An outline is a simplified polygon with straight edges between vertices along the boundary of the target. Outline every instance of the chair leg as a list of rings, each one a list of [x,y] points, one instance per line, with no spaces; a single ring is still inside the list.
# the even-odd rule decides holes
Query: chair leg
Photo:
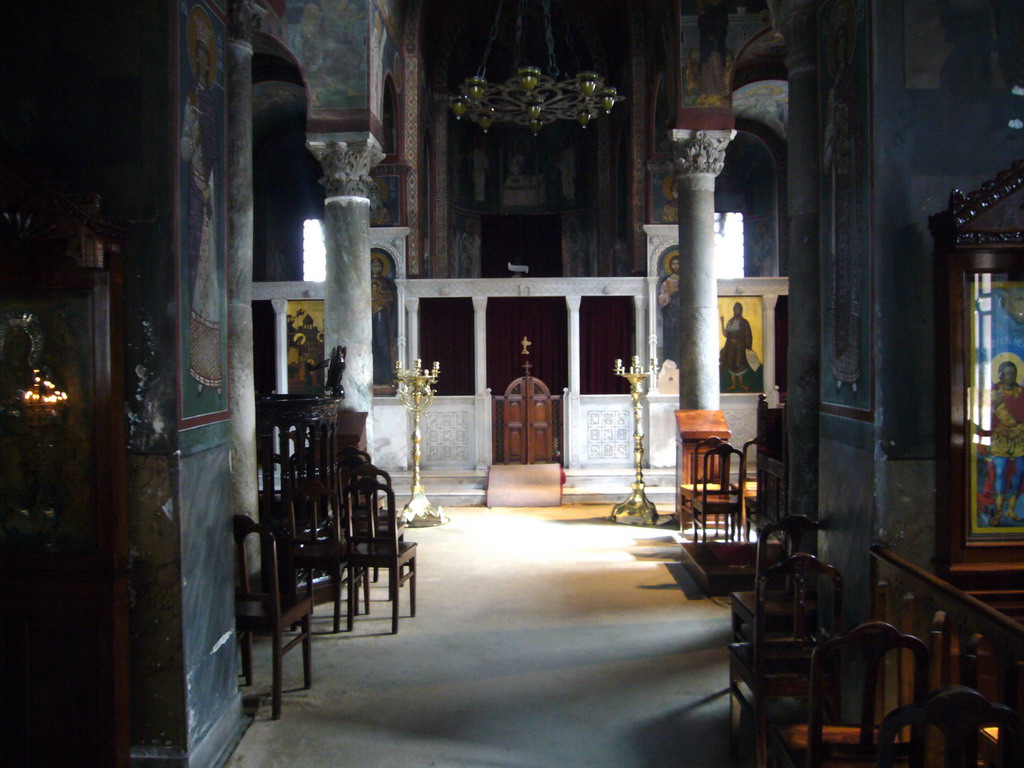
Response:
[[[742,703],[739,698],[739,693],[737,689],[737,684],[734,680],[730,682],[730,738],[729,742],[730,754],[732,758],[738,757],[739,751],[739,746],[738,741],[740,736],[742,712]]]
[[[340,633],[341,611],[341,605],[342,585],[343,579],[340,564],[336,572],[331,576],[334,583],[334,616],[333,629],[334,633]]]
[[[409,584],[410,606],[410,613],[411,617],[416,617],[416,572],[415,557],[409,560],[408,566],[410,570]]]
[[[247,631],[240,633],[241,644],[242,666],[243,674],[246,686],[251,686],[253,678],[252,659],[252,633]]]
[[[753,708],[755,737],[756,763],[756,768],[767,768],[767,737],[766,704],[765,700],[761,697],[755,695]]]
[[[353,631],[354,625],[354,616],[358,606],[358,588],[359,582],[356,568],[349,566],[348,571],[347,606],[347,629],[349,632]]]
[[[369,569],[363,569],[361,576],[363,580],[364,594],[364,611],[367,616],[370,612],[370,574]]]
[[[302,646],[303,664],[304,686],[307,689],[311,688],[312,673],[311,652],[312,645],[311,620],[311,616],[307,615],[302,619],[302,627],[303,637]]]
[[[392,567],[388,568],[389,592],[389,598],[392,602],[392,634],[397,634],[398,630],[399,614],[399,585],[400,567],[397,563]]]
[[[282,692],[282,665],[283,629],[279,626],[274,629],[273,635],[272,660],[272,719],[276,720],[280,718],[281,714]]]

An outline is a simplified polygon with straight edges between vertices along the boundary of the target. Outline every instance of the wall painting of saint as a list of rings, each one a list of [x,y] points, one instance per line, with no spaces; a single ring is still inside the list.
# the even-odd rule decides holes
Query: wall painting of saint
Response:
[[[325,395],[324,343],[324,302],[320,300],[293,300],[287,302],[287,350],[288,394]]]
[[[226,144],[224,40],[224,23],[204,2],[182,7],[179,31],[179,160],[178,164],[179,224],[179,292],[181,391],[181,418],[185,427],[227,419],[226,266]]]
[[[970,344],[966,369],[969,379],[965,384],[969,448],[969,537],[982,540],[1024,538],[1024,499],[1020,496],[1024,481],[1024,282],[1007,280],[1005,275],[978,273],[967,285],[966,307],[972,307]]]
[[[397,359],[398,314],[395,264],[389,253],[383,249],[373,248],[371,252],[371,301],[372,323],[373,385],[374,394],[389,394],[395,392],[395,363]]]
[[[719,349],[720,387],[723,394],[764,392],[764,363],[763,310],[761,297],[720,296],[718,300],[719,316]]]

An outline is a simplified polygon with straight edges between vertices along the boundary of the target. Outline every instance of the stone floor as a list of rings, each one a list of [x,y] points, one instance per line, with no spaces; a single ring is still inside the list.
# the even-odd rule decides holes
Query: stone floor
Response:
[[[265,645],[256,647],[257,681],[242,693],[257,707],[253,721],[227,764],[229,768],[309,767],[410,768],[629,768],[729,766],[727,673],[728,611],[723,601],[704,600],[680,565],[678,532],[672,527],[644,528],[607,523],[606,505],[523,509],[449,508],[450,524],[409,532],[419,546],[418,616],[410,619],[404,587],[400,634],[390,636],[390,610],[379,587],[369,616],[358,617],[354,633],[329,634],[328,606],[319,608],[313,652],[314,680],[311,690],[301,690],[301,656],[298,650],[286,656],[283,717],[269,720],[269,653]]]

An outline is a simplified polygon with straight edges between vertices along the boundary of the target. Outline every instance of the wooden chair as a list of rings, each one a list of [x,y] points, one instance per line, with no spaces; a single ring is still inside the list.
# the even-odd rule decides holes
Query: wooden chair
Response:
[[[923,765],[925,752],[923,740],[929,736],[924,726],[932,726],[942,733],[944,748],[942,768],[977,768],[979,764],[978,744],[980,732],[986,728],[998,728],[998,740],[1001,765],[1009,768],[1024,765],[1024,727],[1020,714],[1005,705],[991,703],[975,689],[964,686],[949,686],[933,692],[922,701],[906,705],[889,713],[882,722],[878,736],[877,768],[891,768],[898,753],[896,738],[906,726],[917,726],[919,734],[911,758],[912,768]]]
[[[385,531],[389,523],[381,494],[374,494],[368,507],[365,500],[361,501],[354,487],[361,477],[372,477],[388,488],[392,488],[392,480],[389,473],[370,462],[367,453],[352,449],[342,463],[342,483],[344,504],[351,518],[353,535],[357,541],[371,540]],[[406,525],[399,514],[397,520],[399,540],[403,539]],[[365,584],[365,599],[368,612],[369,585]],[[373,569],[372,580],[375,584],[379,577],[378,569]]]
[[[238,576],[236,599],[236,628],[241,646],[243,674],[247,685],[252,685],[252,634],[269,634],[272,639],[272,717],[279,720],[281,713],[282,685],[282,659],[284,654],[301,643],[303,659],[304,688],[311,687],[311,618],[313,611],[312,595],[308,592],[294,592],[282,590],[279,576],[277,540],[270,529],[243,515],[234,515],[233,520],[234,537],[236,544]],[[259,588],[253,584],[246,540],[251,535],[258,535],[261,566]],[[286,640],[285,630],[298,625],[298,633]]]
[[[726,527],[725,540],[730,541],[737,537],[741,524],[745,478],[741,474],[736,483],[732,483],[731,472],[733,467],[742,468],[743,453],[725,441],[705,450],[701,459],[701,472],[696,483],[696,488],[691,502],[695,542],[700,528],[702,543],[706,543],[708,522],[714,518],[717,531],[723,519]]]
[[[820,598],[819,579],[828,582],[832,588],[832,612],[828,635],[841,630],[843,594],[842,579],[837,569],[808,554],[798,553],[767,569],[756,579],[754,629],[752,641],[730,644],[731,748],[737,754],[742,709],[747,709],[753,714],[757,768],[765,768],[767,760],[767,723],[766,706],[769,699],[787,697],[807,698],[810,691],[810,659],[821,632],[808,615],[808,602],[812,594]],[[767,606],[769,594],[776,593],[779,582],[787,585],[781,592],[789,598],[788,626],[770,635],[767,631]]]
[[[360,477],[355,481],[353,491],[353,503],[372,509],[377,503],[378,496],[383,499],[386,523],[375,536],[367,538],[354,536],[351,515],[347,516],[347,563],[349,570],[349,584],[355,584],[361,575],[365,576],[371,569],[388,569],[388,598],[392,604],[392,635],[398,632],[400,586],[409,582],[410,615],[414,617],[416,610],[416,544],[400,538],[394,491],[374,477]],[[355,589],[349,589],[349,616],[354,615],[357,597]],[[368,612],[369,606],[368,599],[366,605]]]
[[[960,659],[960,683],[979,692],[990,701],[997,701],[1007,705],[1019,712],[1023,711],[1021,705],[1024,701],[1021,695],[1024,669],[1024,662],[1018,661],[1003,673],[999,669],[995,651],[990,640],[980,633],[972,633],[963,644]],[[997,768],[1009,768],[1000,759],[1000,733],[998,728],[989,726],[980,729],[978,749],[986,766]]]
[[[680,502],[680,511],[679,520],[681,533],[686,533],[687,520],[686,513],[690,513],[691,521],[693,516],[693,500],[700,491],[700,481],[703,469],[703,456],[710,449],[721,445],[724,441],[715,435],[701,440],[694,445],[693,450],[688,453],[686,460],[689,464],[688,473],[689,482],[683,483],[679,486]],[[694,540],[696,541],[697,531],[694,527]]]
[[[757,408],[756,459],[756,500],[752,510],[748,508],[748,521],[757,521],[757,527],[780,519],[787,513],[787,480],[788,444],[786,436],[785,407],[769,408],[765,396],[760,395]]]
[[[758,496],[758,476],[756,470],[756,462],[750,460],[751,448],[756,458],[758,452],[757,448],[763,442],[756,437],[744,443],[741,450],[742,454],[739,473],[743,477],[744,487],[742,502],[742,523],[745,541],[749,541],[751,528]],[[755,469],[751,475],[751,467]]]
[[[794,554],[799,550],[804,537],[820,529],[820,524],[805,515],[793,514],[763,526],[758,533],[755,554],[755,580],[768,567]],[[755,609],[755,590],[731,593],[733,642],[751,640]],[[780,614],[785,614],[790,605],[784,593],[774,593],[766,596],[766,630],[771,634]],[[813,612],[814,604],[812,595],[809,599],[808,612]]]
[[[281,553],[284,579],[306,580],[307,589],[317,603],[317,595],[325,593],[333,602],[333,632],[340,632],[342,596],[343,587],[346,581],[346,548],[342,533],[344,511],[337,492],[318,479],[301,479],[285,492],[283,526],[288,533],[291,545]],[[349,582],[349,590],[359,588],[357,583]],[[348,630],[352,629],[352,617],[348,616]]]
[[[836,635],[816,647],[812,655],[808,722],[772,729],[773,750],[779,766],[786,768],[847,768],[858,765],[874,766],[877,752],[877,729],[888,706],[886,701],[904,693],[904,681],[912,681],[909,687],[910,701],[921,701],[927,695],[929,679],[929,656],[926,644],[915,636],[901,633],[896,627],[884,622],[867,622],[842,635]],[[857,718],[852,723],[843,717],[843,691],[860,691],[860,704]],[[885,691],[887,664],[896,669],[894,690]],[[854,670],[860,675],[860,686],[850,684]],[[905,669],[906,659],[912,660],[912,672]],[[826,722],[828,711],[832,717]]]

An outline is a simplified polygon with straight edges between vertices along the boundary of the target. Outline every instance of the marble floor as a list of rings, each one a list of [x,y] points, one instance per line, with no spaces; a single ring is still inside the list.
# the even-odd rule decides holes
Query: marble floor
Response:
[[[449,508],[449,525],[409,531],[419,547],[418,616],[409,619],[405,593],[399,635],[390,635],[390,611],[383,587],[376,587],[371,615],[358,617],[354,633],[329,634],[328,605],[318,608],[313,651],[314,687],[302,691],[300,651],[286,655],[283,715],[279,721],[269,720],[269,648],[256,645],[257,682],[242,693],[255,709],[253,720],[226,766],[230,768],[310,767],[409,768],[640,768],[728,766],[727,657],[729,612],[724,601],[703,599],[680,565],[678,530],[610,524],[607,505],[549,508]]]

